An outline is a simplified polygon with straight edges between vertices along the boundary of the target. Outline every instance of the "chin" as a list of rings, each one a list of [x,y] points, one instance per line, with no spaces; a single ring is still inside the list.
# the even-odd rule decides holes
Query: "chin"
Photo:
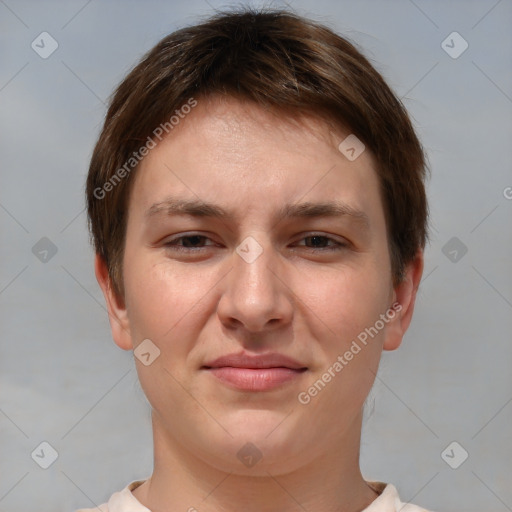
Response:
[[[267,477],[271,475],[275,476],[290,473],[297,469],[303,461],[298,461],[298,456],[304,457],[300,450],[294,452],[280,442],[276,442],[269,439],[273,435],[266,437],[267,432],[259,438],[255,436],[237,436],[220,446],[220,453],[210,451],[206,458],[206,462],[220,470],[240,476]]]
[[[222,423],[232,436],[226,435],[216,441],[221,447],[221,458],[225,460],[228,453],[229,468],[237,474],[260,476],[268,476],[267,471],[273,474],[278,474],[292,470],[288,462],[304,452],[306,439],[303,428],[294,428],[292,415],[286,419],[287,414],[268,411],[255,410],[251,411],[238,411],[237,417]],[[234,468],[232,464],[235,460]]]
[[[280,410],[252,409],[241,409],[232,412],[227,415],[220,421],[235,439],[240,440],[259,440],[260,443],[282,443],[293,435],[291,431],[294,427],[296,416],[290,413],[290,410],[284,408]]]

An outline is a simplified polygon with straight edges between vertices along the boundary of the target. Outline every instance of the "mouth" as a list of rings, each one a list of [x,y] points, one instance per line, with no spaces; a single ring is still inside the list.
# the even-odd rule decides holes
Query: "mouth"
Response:
[[[256,356],[252,356],[243,353],[224,356],[208,363],[201,368],[229,387],[245,391],[267,391],[297,380],[308,368],[293,359],[277,353]]]
[[[284,367],[262,368],[218,367],[220,368],[206,368],[211,374],[222,382],[230,386],[240,390],[251,391],[266,391],[283,385],[298,378],[306,369],[297,370]]]

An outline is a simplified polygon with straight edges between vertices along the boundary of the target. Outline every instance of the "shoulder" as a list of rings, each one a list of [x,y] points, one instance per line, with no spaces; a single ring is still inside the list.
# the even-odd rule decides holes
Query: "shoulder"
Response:
[[[144,480],[138,480],[132,482],[120,491],[114,493],[110,498],[108,502],[93,508],[81,509],[74,511],[77,512],[101,512],[124,512],[128,510],[131,512],[151,512],[146,508],[133,496],[132,491],[146,481]]]
[[[79,509],[74,512],[92,512],[96,511],[97,512],[98,510],[102,512],[109,512],[108,506],[107,503],[103,503],[105,504],[99,505],[99,506],[94,508],[80,509]]]
[[[367,482],[367,484],[375,490],[380,496],[366,508],[363,512],[434,512],[410,503],[405,503],[401,501],[397,490],[394,485],[381,482]]]

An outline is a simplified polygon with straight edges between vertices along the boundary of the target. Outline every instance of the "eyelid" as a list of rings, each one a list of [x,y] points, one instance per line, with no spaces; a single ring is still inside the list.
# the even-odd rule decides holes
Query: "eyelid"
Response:
[[[321,232],[307,232],[300,235],[299,241],[309,238],[315,237],[324,238],[337,244],[341,246],[349,246],[349,241],[342,237],[336,237],[330,234]]]
[[[193,249],[195,250],[204,248],[202,247],[196,247],[198,248],[190,247],[186,247],[175,244],[175,243],[187,238],[199,237],[204,239],[209,240],[214,243],[207,246],[215,245],[215,242],[208,236],[204,234],[192,232],[193,233],[183,233],[169,240],[162,245],[167,246],[178,247],[181,249]]]
[[[181,251],[192,251],[196,252],[202,249],[216,245],[216,243],[207,235],[195,232],[183,233],[171,239],[163,244],[166,247],[171,247]],[[349,247],[350,243],[345,239],[342,241],[329,234],[321,232],[306,232],[301,234],[294,244],[298,242],[306,239],[315,237],[324,238],[329,242],[335,244],[325,247],[307,247],[304,243],[299,245],[311,251],[318,251],[323,252],[331,250],[340,250]],[[214,243],[199,247],[187,247],[177,244],[182,240],[188,238],[192,238],[197,237],[211,241]]]
[[[330,236],[324,235],[314,235],[307,235],[299,239],[298,242],[301,242],[306,239],[315,237],[324,238],[326,239],[328,245],[321,247],[309,247],[304,243],[294,243],[295,247],[291,247],[291,250],[301,250],[305,251],[311,255],[317,255],[337,253],[348,250],[351,244],[347,242],[342,242]]]

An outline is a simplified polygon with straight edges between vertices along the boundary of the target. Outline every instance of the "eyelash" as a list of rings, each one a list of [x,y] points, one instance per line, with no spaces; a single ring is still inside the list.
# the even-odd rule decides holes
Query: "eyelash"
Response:
[[[209,240],[211,240],[204,235],[196,234],[191,234],[187,235],[183,235],[175,238],[164,244],[165,247],[171,250],[175,250],[183,252],[191,252],[189,251],[197,252],[197,250],[205,249],[205,247],[185,247],[181,245],[177,245],[177,242],[191,238],[199,238]],[[347,248],[349,244],[340,242],[328,236],[319,234],[311,234],[299,240],[304,240],[314,238],[318,238],[333,242],[335,246],[315,248],[303,246],[310,250],[324,252],[330,252],[339,251]]]

